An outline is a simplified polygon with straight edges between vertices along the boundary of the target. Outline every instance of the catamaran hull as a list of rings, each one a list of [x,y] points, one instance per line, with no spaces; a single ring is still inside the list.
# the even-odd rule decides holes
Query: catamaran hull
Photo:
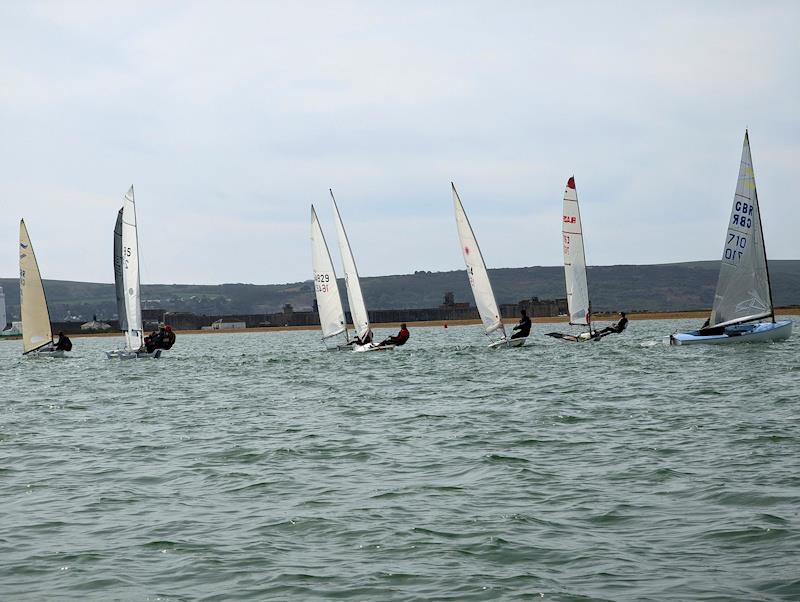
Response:
[[[502,339],[498,341],[492,343],[488,346],[490,349],[507,348],[517,348],[522,346],[525,344],[526,338],[517,338],[515,339]]]
[[[792,332],[793,321],[789,320],[784,320],[773,323],[767,322],[737,325],[726,328],[722,335],[701,335],[696,331],[672,334],[663,338],[663,343],[671,345],[716,344],[724,344],[770,342],[788,339]]]
[[[37,358],[65,358],[65,350],[36,350],[26,354],[26,357]]]
[[[118,359],[122,360],[135,359],[156,359],[160,358],[163,349],[157,349],[150,353],[139,351],[140,352],[125,350],[114,350],[105,352],[108,359]]]

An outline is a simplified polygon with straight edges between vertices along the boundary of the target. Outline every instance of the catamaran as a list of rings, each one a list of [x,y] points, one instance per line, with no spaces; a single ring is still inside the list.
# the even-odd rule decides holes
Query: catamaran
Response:
[[[145,350],[140,289],[140,270],[138,237],[133,185],[124,197],[122,208],[118,211],[114,234],[114,261],[115,283],[120,329],[125,332],[125,348],[105,352],[108,358],[128,359],[143,358],[159,358],[163,349],[157,349],[149,353]]]
[[[328,247],[315,210],[312,204],[311,211],[311,229],[312,265],[314,277],[314,284],[323,342],[328,350],[341,350],[350,349],[347,344],[349,340],[344,311],[333,264]],[[335,346],[329,345],[329,341],[335,341],[340,340]]]
[[[578,342],[591,340],[593,335],[591,319],[591,305],[588,292],[585,252],[581,218],[574,176],[568,180],[563,200],[562,235],[563,251],[569,320],[569,324],[588,327],[588,331],[576,335],[554,332],[545,335],[567,341]]]
[[[373,336],[361,288],[357,269],[352,251],[332,190],[329,190],[333,204],[339,247],[343,265],[347,296],[354,328],[357,339],[356,343],[352,345],[353,351],[358,352],[378,351],[391,350],[395,348],[394,344],[379,345],[372,342]]]
[[[792,320],[775,320],[766,253],[748,135],[746,130],[744,140],[737,184],[731,214],[727,228],[715,297],[708,323],[698,330],[671,334],[664,340],[672,345],[741,343],[784,340],[792,334]]]
[[[453,183],[451,185],[457,228],[462,252],[464,259],[471,288],[483,325],[485,333],[491,340],[489,348],[508,347],[519,347],[525,344],[525,337],[510,339],[507,335],[493,291],[486,266],[474,233]],[[500,333],[501,337],[497,340],[490,336],[494,333]]]
[[[63,358],[66,351],[56,349],[52,333],[49,313],[44,289],[38,265],[24,220],[21,220],[19,241],[20,297],[23,349],[23,355],[35,357],[46,357]]]

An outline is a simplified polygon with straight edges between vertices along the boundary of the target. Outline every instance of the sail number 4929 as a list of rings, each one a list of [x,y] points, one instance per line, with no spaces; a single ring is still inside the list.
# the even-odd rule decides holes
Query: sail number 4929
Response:
[[[330,275],[325,273],[321,274],[315,274],[315,288],[318,292],[327,293],[330,289]]]

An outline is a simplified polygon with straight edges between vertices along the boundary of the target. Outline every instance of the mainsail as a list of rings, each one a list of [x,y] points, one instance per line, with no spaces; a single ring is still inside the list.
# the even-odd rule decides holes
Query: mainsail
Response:
[[[119,329],[122,331],[127,331],[127,316],[125,304],[125,290],[123,278],[122,235],[123,207],[119,209],[114,232],[114,269],[117,310],[119,318]]]
[[[488,275],[487,269],[475,236],[453,183],[451,181],[452,195],[454,204],[457,227],[462,251],[475,301],[487,335],[497,330],[502,330],[504,338],[506,334]]]
[[[5,330],[7,322],[7,315],[6,310],[5,297],[4,292],[2,287],[0,287],[0,331]]]
[[[349,305],[354,328],[359,339],[365,342],[370,332],[370,326],[368,316],[361,289],[358,273],[352,252],[332,190],[330,191],[333,204],[340,252],[343,264],[345,281]]]
[[[25,354],[50,344],[53,340],[48,309],[41,276],[25,223],[21,219],[20,226],[19,254],[20,278],[20,296],[23,348]]]
[[[571,325],[589,325],[591,320],[586,271],[586,263],[581,219],[574,177],[569,178],[563,201],[563,213],[562,228],[565,275],[569,316]]]
[[[335,271],[327,244],[316,213],[312,204],[311,211],[311,230],[312,264],[314,276],[314,284],[323,338],[332,337],[346,331],[345,317],[337,282]]]
[[[736,190],[724,245],[719,277],[708,327],[721,326],[755,320],[766,317],[774,317],[768,269],[748,135],[746,130]]]
[[[128,350],[137,351],[143,346],[143,329],[140,292],[140,274],[138,240],[133,186],[132,185],[124,198],[122,213],[122,232],[121,236],[122,252],[123,284],[125,304],[125,312],[127,319],[126,346]]]

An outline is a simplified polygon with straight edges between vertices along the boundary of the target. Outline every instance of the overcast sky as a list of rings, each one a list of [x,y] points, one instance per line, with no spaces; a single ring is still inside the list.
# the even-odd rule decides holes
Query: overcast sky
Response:
[[[800,259],[798,184],[800,173],[800,2],[357,2],[6,2],[0,3],[0,245],[0,277],[17,275],[18,219],[24,216],[45,278],[112,282],[112,233],[117,211],[130,184],[135,184],[144,283],[283,282],[310,279],[309,212],[315,202],[333,254],[337,255],[328,187],[335,192],[362,276],[463,268],[448,183],[454,180],[490,268],[561,264],[560,205],[567,177],[575,173],[590,265],[719,259],[735,186],[744,130],[748,126],[769,257]]]

